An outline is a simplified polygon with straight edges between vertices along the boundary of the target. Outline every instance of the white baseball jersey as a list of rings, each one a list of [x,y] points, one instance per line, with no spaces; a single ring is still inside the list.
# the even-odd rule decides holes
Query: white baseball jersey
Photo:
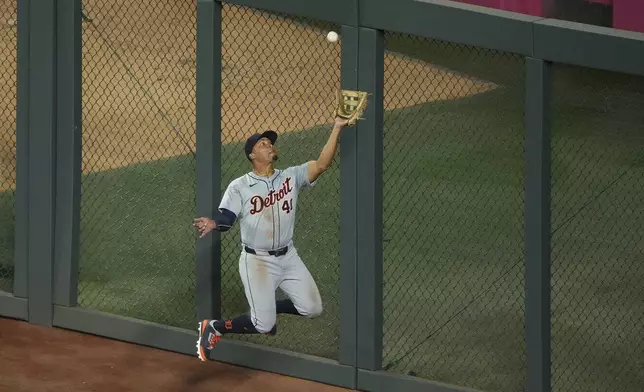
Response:
[[[261,177],[252,172],[246,174],[233,180],[227,188],[222,198],[219,209],[227,209],[236,214],[240,227],[242,244],[258,250],[273,250],[292,245],[298,197],[300,191],[315,184],[308,181],[308,162],[300,165],[290,167],[284,170],[276,169],[271,177]]]

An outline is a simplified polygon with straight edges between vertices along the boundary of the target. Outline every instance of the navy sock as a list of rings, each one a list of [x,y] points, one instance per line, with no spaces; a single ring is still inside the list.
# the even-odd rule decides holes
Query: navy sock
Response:
[[[260,334],[260,332],[256,329],[251,320],[250,315],[245,314],[235,318],[231,320],[220,320],[214,321],[213,326],[217,331],[224,335],[228,333],[241,334]],[[274,326],[272,330],[268,334],[276,334],[276,326]]]
[[[300,315],[300,314],[295,307],[293,303],[290,299],[284,299],[286,300],[282,300],[276,301],[276,313],[281,314],[287,314]]]
[[[253,324],[249,315],[242,315],[230,320],[218,320],[213,323],[215,329],[222,334],[232,333],[239,334],[258,334],[258,332]]]
[[[245,314],[230,320],[220,320],[214,321],[213,326],[215,329],[223,335],[228,333],[241,334],[259,334],[251,320],[250,315]],[[293,303],[290,299],[276,301],[276,313],[281,314],[287,314],[300,315]],[[274,326],[272,330],[268,333],[273,335],[276,334],[276,326]]]

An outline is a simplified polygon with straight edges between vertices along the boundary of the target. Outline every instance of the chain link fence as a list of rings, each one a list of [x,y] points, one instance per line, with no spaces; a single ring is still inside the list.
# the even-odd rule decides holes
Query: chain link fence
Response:
[[[395,33],[386,33],[384,92],[385,117],[384,132],[384,341],[383,366],[386,370],[480,390],[513,392],[524,390],[525,373],[524,317],[523,193],[524,163],[523,149],[524,67],[523,57]]]
[[[0,70],[0,210],[0,291],[12,292],[13,288],[13,269],[15,226],[14,201],[16,180],[16,110],[17,76],[17,1],[5,1],[0,4]]]
[[[630,392],[641,391],[644,384],[644,337],[642,333],[644,321],[644,256],[644,115],[641,109],[644,105],[644,78],[556,64],[553,72],[552,194],[552,349],[553,391],[606,392],[611,391]]]
[[[229,4],[223,4],[222,95],[222,195],[230,181],[251,171],[251,167],[243,152],[244,141],[252,134],[270,129],[280,134],[277,143],[281,155],[275,168],[282,169],[317,158],[331,131],[333,120],[334,91],[340,87],[340,43],[330,44],[324,38],[329,30],[340,32],[339,26],[323,24],[318,21],[265,12]],[[232,339],[245,340],[302,353],[337,359],[339,348],[339,153],[333,165],[318,181],[315,187],[302,193],[298,202],[298,214],[294,232],[294,243],[303,261],[316,281],[322,297],[324,312],[320,317],[312,320],[290,315],[279,315],[277,321],[277,335],[270,337],[254,335],[227,335]],[[228,319],[250,311],[239,275],[239,259],[241,250],[240,225],[236,224],[230,231],[222,234],[222,316]],[[277,299],[285,298],[284,292],[277,289]]]
[[[195,239],[191,221],[195,216],[195,169],[196,3],[191,1],[108,1],[84,0],[83,4],[82,69],[83,109],[82,188],[80,246],[79,305],[84,307],[193,330],[195,319]]]

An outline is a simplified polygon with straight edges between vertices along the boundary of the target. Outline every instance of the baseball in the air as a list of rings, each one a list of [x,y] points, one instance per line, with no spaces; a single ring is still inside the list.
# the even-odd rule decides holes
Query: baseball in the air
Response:
[[[336,42],[338,39],[338,34],[335,32],[334,31],[330,31],[327,35],[327,40],[330,42]]]

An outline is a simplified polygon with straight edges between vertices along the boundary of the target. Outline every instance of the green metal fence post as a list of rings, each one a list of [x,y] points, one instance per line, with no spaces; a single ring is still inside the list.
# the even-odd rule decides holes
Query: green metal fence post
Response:
[[[358,139],[356,129],[345,129],[341,136],[340,143],[340,159],[341,163],[340,174],[340,247],[341,266],[340,271],[340,352],[339,360],[340,364],[356,366],[357,334],[357,231],[358,227],[357,216],[357,145]],[[356,90],[358,86],[358,57],[359,31],[357,27],[343,25],[341,31],[342,42],[341,65],[341,88],[346,89]]]
[[[82,0],[58,0],[57,5],[57,92],[56,96],[57,108],[56,162],[56,193],[55,272],[54,299],[56,304],[66,306],[76,306],[78,289],[78,271],[82,154],[82,118],[81,65],[82,35],[81,24]]]
[[[540,59],[526,58],[526,86],[525,119],[526,134],[525,149],[526,166],[525,189],[525,289],[527,365],[527,377],[526,386],[528,392],[549,392],[551,388],[550,290],[550,236],[551,230],[550,207],[550,154],[550,127],[551,71],[549,63]]]
[[[358,337],[357,364],[360,369],[379,370],[382,364],[383,308],[383,281],[382,220],[383,120],[384,41],[382,31],[366,28],[360,28],[359,37],[359,55],[358,90],[369,92],[369,104],[355,131],[358,135],[357,176],[357,186],[358,262]]]
[[[15,202],[15,240],[14,263],[14,283],[13,292],[14,296],[23,298],[28,297],[28,246],[29,192],[29,122],[30,62],[29,58],[30,50],[30,0],[20,0],[17,5],[17,86],[16,143],[16,179]]]
[[[57,2],[32,0],[30,4],[29,36],[30,40],[29,67],[30,72],[29,93],[29,179],[28,183],[29,195],[28,260],[29,286],[28,290],[29,302],[29,322],[51,327],[53,316],[53,279],[56,172],[56,59],[56,20]]]
[[[217,210],[220,197],[221,159],[221,29],[222,7],[220,2],[212,0],[197,0],[197,68],[196,107],[197,172],[196,179],[196,210],[198,216],[213,217]],[[197,241],[197,257],[196,278],[197,296],[196,301],[198,319],[220,317],[221,308],[221,245],[219,232],[213,232],[207,236]]]

